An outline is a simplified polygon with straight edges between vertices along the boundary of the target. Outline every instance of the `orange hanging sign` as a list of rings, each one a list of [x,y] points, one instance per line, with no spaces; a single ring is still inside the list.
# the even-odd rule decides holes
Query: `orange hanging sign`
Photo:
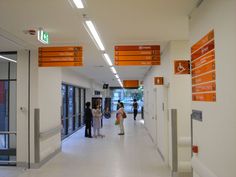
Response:
[[[126,88],[138,88],[139,86],[139,80],[124,80],[123,83],[123,87]]]
[[[39,48],[38,52],[39,60],[39,66],[42,67],[55,67],[74,66],[81,66],[83,65],[82,54],[83,54],[82,47],[72,46],[67,46],[65,47],[43,47]]]
[[[115,57],[114,55],[115,61],[115,65],[122,66],[126,66],[149,65],[160,65],[160,46],[158,45],[142,45],[138,46],[115,46]]]
[[[115,65],[124,66],[131,66],[129,65],[134,66],[142,66],[140,65],[145,66],[156,65],[160,65],[160,62],[158,61],[115,61]]]

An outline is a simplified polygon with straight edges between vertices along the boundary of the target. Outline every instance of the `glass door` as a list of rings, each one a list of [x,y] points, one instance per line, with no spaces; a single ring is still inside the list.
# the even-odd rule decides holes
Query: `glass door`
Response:
[[[73,133],[74,115],[74,90],[73,86],[68,86],[68,106],[67,104],[68,108],[68,134],[69,134]]]
[[[84,113],[85,105],[85,89],[76,87],[74,86],[63,84],[61,89],[62,93],[62,97],[61,116],[61,123],[62,127],[61,134],[62,139],[63,139],[70,135],[80,128],[83,124],[83,122],[82,118]]]
[[[0,165],[15,165],[16,163],[16,63],[0,59]],[[11,58],[16,61],[16,53],[14,54],[8,55],[5,57]]]
[[[68,127],[67,122],[67,113],[68,115],[67,110],[67,86],[63,84],[62,85],[62,90],[61,88],[62,94],[62,99],[61,114],[61,123],[62,127],[61,134],[62,137],[66,136],[68,134],[67,127]]]

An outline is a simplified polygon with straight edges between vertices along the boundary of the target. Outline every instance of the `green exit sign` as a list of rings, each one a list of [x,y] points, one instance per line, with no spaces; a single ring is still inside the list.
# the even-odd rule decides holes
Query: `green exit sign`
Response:
[[[38,40],[44,44],[49,44],[49,34],[46,32],[42,30],[39,30],[38,33]]]

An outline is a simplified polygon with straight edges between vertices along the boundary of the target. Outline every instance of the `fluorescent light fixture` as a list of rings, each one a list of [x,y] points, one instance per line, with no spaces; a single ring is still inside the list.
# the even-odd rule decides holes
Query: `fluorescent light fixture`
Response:
[[[119,78],[118,81],[121,87],[123,87],[123,84]]]
[[[115,76],[118,80],[119,78],[119,77],[117,73]]]
[[[117,72],[114,67],[111,67],[111,71],[115,74],[117,74]]]
[[[108,63],[109,66],[112,66],[113,65],[110,58],[107,53],[105,53],[103,54],[105,58],[107,63]]]
[[[97,32],[93,23],[91,22],[93,21],[87,20],[89,21],[85,21],[85,22],[91,33],[98,46],[100,49],[100,50],[104,51],[105,49],[104,45],[103,45],[99,36]]]
[[[5,57],[1,55],[0,54],[0,58],[1,58],[8,61],[16,63],[18,62],[14,60],[7,57]]]
[[[73,1],[77,8],[81,9],[85,7],[84,6],[82,0],[73,0]]]

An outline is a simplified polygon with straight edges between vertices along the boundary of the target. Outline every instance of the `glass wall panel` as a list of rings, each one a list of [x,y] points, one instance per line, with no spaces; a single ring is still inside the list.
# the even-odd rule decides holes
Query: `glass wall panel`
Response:
[[[0,165],[15,165],[16,163],[16,68],[16,63],[6,61],[1,59],[0,62],[0,133]],[[16,54],[10,54],[16,58]],[[9,58],[11,57],[5,56]]]
[[[4,61],[0,60],[0,80],[8,80],[9,79],[8,75],[9,73],[8,74],[9,71],[8,66],[9,68],[9,63]]]
[[[82,118],[84,113],[85,99],[85,89],[73,86],[72,85],[62,84],[62,104],[61,108],[62,130],[61,134],[63,139],[70,135],[76,131],[83,126]]]

